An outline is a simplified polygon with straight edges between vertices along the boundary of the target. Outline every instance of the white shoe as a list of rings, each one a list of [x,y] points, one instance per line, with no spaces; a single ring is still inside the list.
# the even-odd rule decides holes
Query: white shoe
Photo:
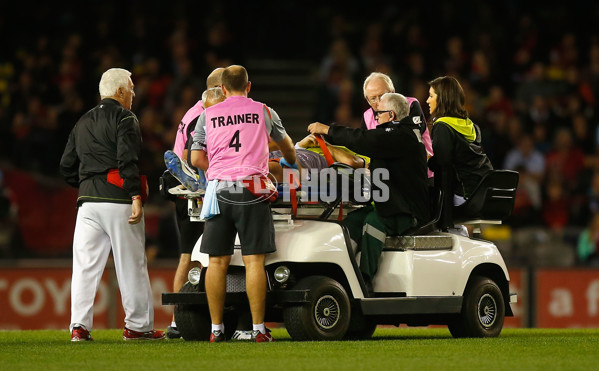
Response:
[[[236,330],[232,337],[233,340],[248,340],[246,341],[252,340],[252,331],[238,330]]]

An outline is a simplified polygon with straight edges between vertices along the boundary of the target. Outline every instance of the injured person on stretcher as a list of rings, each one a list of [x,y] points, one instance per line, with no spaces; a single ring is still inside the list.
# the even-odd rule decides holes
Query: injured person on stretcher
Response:
[[[290,173],[298,174],[297,170],[286,168],[279,163],[280,151],[273,151],[269,153],[270,160],[269,167],[276,175],[271,173],[270,177],[277,186],[278,198],[272,205],[273,214],[288,214],[293,217],[342,220],[350,211],[361,207],[370,200],[370,175],[367,167],[370,161],[368,157],[358,155],[343,147],[328,145],[321,139],[313,135],[309,135],[296,145],[297,161],[300,166],[300,175],[294,185],[290,186]],[[164,160],[169,159],[167,166],[168,171],[173,174],[175,179],[184,179],[185,181],[166,190],[172,195],[187,198],[189,203],[188,211],[192,221],[200,221],[200,212],[205,191],[205,184],[203,174],[197,175],[184,161],[168,150]],[[319,141],[326,150],[322,150],[318,143]],[[198,182],[190,187],[190,183]]]
[[[310,134],[296,144],[297,161],[300,169],[313,170],[319,171],[327,168],[334,163],[340,163],[355,169],[362,168],[367,168],[370,161],[368,157],[359,155],[345,147],[332,145],[314,135]],[[171,151],[165,151],[165,161],[169,172],[182,184],[175,187],[171,193],[182,194],[194,193],[199,192],[201,195],[206,186],[205,178],[202,171],[198,173],[183,160]],[[284,178],[284,172],[285,162],[281,152],[272,140],[269,144],[269,167],[270,177],[278,183],[282,183],[289,179]],[[306,172],[308,178],[311,172]]]
[[[336,146],[326,142],[319,136],[310,134],[295,145],[298,162],[300,169],[314,169],[319,171],[328,167],[334,163],[341,163],[355,169],[362,168],[367,168],[370,161],[368,157],[360,155],[342,146]],[[276,181],[280,183],[286,180],[283,175],[284,161],[281,162],[282,154],[273,141],[269,142],[269,172]]]

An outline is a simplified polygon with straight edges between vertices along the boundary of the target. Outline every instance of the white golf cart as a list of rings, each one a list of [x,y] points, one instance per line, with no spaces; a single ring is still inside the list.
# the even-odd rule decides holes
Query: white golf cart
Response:
[[[276,202],[272,205],[277,251],[266,258],[266,269],[268,282],[266,322],[283,323],[293,340],[319,340],[368,339],[379,325],[395,325],[406,324],[410,326],[447,325],[453,337],[497,337],[501,332],[505,316],[513,316],[510,304],[516,302],[516,295],[509,292],[509,276],[503,258],[495,245],[491,242],[438,231],[442,195],[437,191],[434,198],[435,219],[407,235],[387,238],[372,289],[368,291],[359,269],[357,255],[353,248],[347,231],[338,221],[337,212],[345,213],[360,205],[338,201],[317,205],[299,205],[295,208],[288,204]],[[185,340],[208,340],[211,329],[204,284],[205,270],[193,269],[188,281],[179,293],[163,293],[162,305],[175,305],[174,313],[178,329]],[[518,177],[516,172],[497,170],[477,190],[465,206],[471,209],[472,220],[454,220],[456,224],[500,223],[511,214]],[[228,273],[225,315],[225,330],[228,337],[236,330],[240,316],[249,311],[245,288],[245,273],[238,240]],[[200,240],[193,251],[192,260],[200,261],[205,268],[208,264],[208,256],[199,252]],[[191,198],[190,215],[197,218],[198,212],[196,201]]]

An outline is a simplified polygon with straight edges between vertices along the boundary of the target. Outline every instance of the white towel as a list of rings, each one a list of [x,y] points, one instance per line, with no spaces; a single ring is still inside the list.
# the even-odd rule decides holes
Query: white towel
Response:
[[[216,192],[219,181],[216,179],[209,181],[206,190],[200,215],[200,220],[208,220],[216,215],[220,214]]]

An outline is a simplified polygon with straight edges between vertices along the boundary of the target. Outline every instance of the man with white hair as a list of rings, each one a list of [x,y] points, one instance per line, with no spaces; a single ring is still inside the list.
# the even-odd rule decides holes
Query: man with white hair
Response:
[[[375,112],[379,110],[382,95],[386,93],[395,93],[395,89],[391,78],[386,74],[378,72],[372,72],[365,80],[363,86],[363,93],[366,100],[370,106],[364,113],[362,127],[372,131],[378,124],[375,118]],[[410,97],[406,97],[409,107],[409,116],[413,123],[419,126],[423,143],[427,152],[427,158],[433,156],[432,142],[423,111],[419,102],[416,98]],[[428,176],[432,181],[433,173],[428,169]]]
[[[371,130],[364,128],[351,128],[338,125],[328,126],[317,122],[309,125],[308,131],[314,134],[323,134],[329,143],[345,146],[351,150],[371,158],[370,169],[372,174],[385,174],[381,177],[382,185],[373,184],[372,194],[378,193],[381,197],[373,198],[373,203],[349,213],[342,223],[347,227],[351,238],[357,245],[361,252],[360,267],[366,286],[370,289],[377,270],[379,260],[387,235],[401,235],[410,229],[420,226],[430,220],[429,209],[429,197],[427,187],[427,158],[419,127],[410,117],[408,100],[402,95],[395,93],[386,93],[381,96],[378,108],[373,114],[378,125]]]
[[[124,340],[159,340],[165,338],[164,331],[153,330],[154,320],[153,299],[148,275],[145,251],[145,231],[142,203],[147,195],[147,184],[144,177],[139,174],[139,158],[141,146],[141,133],[137,116],[130,111],[135,93],[129,71],[118,68],[111,68],[102,75],[99,87],[101,102],[81,117],[72,130],[60,162],[60,170],[67,183],[79,189],[77,203],[78,209],[73,244],[73,270],[71,286],[71,341],[90,341],[93,324],[93,303],[111,249],[125,314]]]

